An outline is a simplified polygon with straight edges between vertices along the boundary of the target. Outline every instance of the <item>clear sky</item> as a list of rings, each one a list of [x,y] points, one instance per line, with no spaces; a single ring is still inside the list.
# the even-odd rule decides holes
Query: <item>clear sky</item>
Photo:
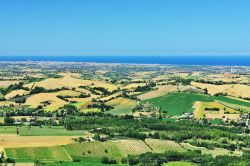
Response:
[[[0,0],[0,55],[222,55],[250,55],[250,0]]]

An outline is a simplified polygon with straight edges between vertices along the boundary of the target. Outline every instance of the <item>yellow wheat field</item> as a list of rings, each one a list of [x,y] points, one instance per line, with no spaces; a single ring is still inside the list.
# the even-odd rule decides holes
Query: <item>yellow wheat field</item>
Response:
[[[64,96],[68,96],[75,97],[80,95],[81,93],[76,91],[70,90],[64,90],[57,92],[56,95]]]
[[[207,90],[210,95],[214,95],[218,93],[222,93],[226,94],[230,96],[238,97],[249,98],[250,96],[250,86],[246,85],[238,84],[233,84],[219,85],[207,84],[203,83],[191,82],[192,85],[199,88],[203,89],[207,89]]]
[[[145,86],[147,84],[145,83],[133,83],[129,84],[122,88],[123,89],[128,89],[129,90],[134,89],[140,86],[141,87]]]
[[[157,86],[157,88],[158,89],[154,90],[151,91],[138,96],[139,99],[144,100],[157,97],[164,95],[168,93],[173,92],[178,90],[178,87],[175,85],[160,85],[162,86]]]
[[[0,147],[3,148],[8,148],[27,147],[36,147],[47,146],[64,145],[68,144],[73,143],[73,142],[72,138],[76,138],[76,136],[18,136],[14,134],[0,134],[0,139],[1,137],[0,143]]]
[[[16,90],[12,91],[6,95],[5,96],[6,99],[10,99],[18,95],[21,96],[28,94],[29,94],[29,91],[28,91],[21,89],[20,90]]]
[[[227,118],[225,119],[237,121],[239,119],[240,115],[238,111],[234,109],[227,107],[220,103],[216,102],[195,102],[194,106],[193,107],[194,109],[193,114],[194,112],[194,117],[197,119],[207,118],[208,119],[222,119]],[[212,111],[205,110],[205,108],[217,108],[220,110],[216,111],[210,110]]]
[[[94,80],[87,80],[79,79],[77,74],[73,73],[74,74],[68,74],[62,73],[60,74],[64,77],[62,78],[50,78],[37,82],[24,85],[26,87],[31,88],[29,89],[36,87],[36,86],[45,88],[46,89],[55,89],[64,87],[69,88],[77,88],[80,86],[98,87],[102,87],[110,91],[116,90],[118,87],[118,86],[104,81]]]
[[[7,81],[0,81],[0,88],[5,88],[11,85],[18,84],[19,82],[20,81],[15,81],[9,80]]]
[[[43,102],[49,102],[50,104],[46,106],[45,107],[47,111],[52,111],[57,109],[65,105],[66,103],[67,105],[67,102],[58,98],[57,96],[56,98],[57,94],[58,93],[38,93],[40,94],[35,94],[27,98],[26,103],[24,104],[34,107],[34,108],[40,106],[38,105],[43,105]]]

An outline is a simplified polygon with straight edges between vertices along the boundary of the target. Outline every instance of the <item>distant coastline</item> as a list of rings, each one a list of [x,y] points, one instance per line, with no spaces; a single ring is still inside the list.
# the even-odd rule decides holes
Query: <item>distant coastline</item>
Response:
[[[233,66],[250,66],[250,56],[0,56],[0,62],[7,61],[55,61],[62,62],[82,62],[105,63],[121,63],[142,64],[162,64],[185,65],[210,65]]]

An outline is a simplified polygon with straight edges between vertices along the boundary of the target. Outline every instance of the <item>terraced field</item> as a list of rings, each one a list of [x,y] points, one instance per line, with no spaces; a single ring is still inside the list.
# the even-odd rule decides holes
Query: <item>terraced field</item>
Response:
[[[14,159],[23,159],[34,160],[53,161],[72,161],[71,157],[69,155],[65,149],[61,146],[54,146],[50,147],[39,147],[21,148],[5,148],[6,156]]]

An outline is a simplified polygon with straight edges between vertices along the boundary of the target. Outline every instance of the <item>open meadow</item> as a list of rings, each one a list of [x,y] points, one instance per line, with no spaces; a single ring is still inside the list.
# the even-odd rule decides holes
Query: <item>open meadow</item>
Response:
[[[149,102],[158,107],[161,107],[162,111],[163,112],[167,112],[168,115],[172,115],[173,116],[177,115],[181,115],[186,112],[193,112],[193,108],[192,108],[195,101],[202,101],[209,102],[214,100],[211,97],[204,95],[188,93],[172,93],[166,95],[150,99],[149,99],[145,101]]]

